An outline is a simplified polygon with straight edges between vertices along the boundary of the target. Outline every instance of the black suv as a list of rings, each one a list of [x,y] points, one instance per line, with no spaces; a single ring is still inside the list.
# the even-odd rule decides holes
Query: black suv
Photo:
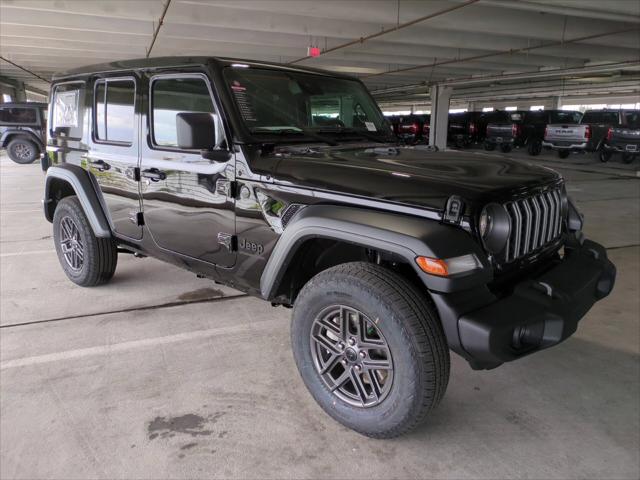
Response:
[[[573,334],[585,313],[614,288],[615,269],[603,247],[582,237],[582,217],[567,196],[562,177],[549,169],[454,151],[435,152],[420,146],[399,147],[377,105],[360,80],[316,70],[247,61],[202,57],[176,57],[125,61],[79,69],[53,77],[47,155],[43,213],[53,225],[54,242],[61,265],[70,280],[84,287],[106,283],[114,274],[119,251],[152,256],[281,306],[293,307],[291,341],[295,360],[308,390],[331,417],[362,434],[380,438],[400,435],[415,426],[443,399],[449,376],[450,348],[477,369],[489,369],[557,344]]]
[[[14,162],[22,164],[32,163],[45,150],[46,134],[46,103],[32,103],[6,103],[0,104],[0,146],[6,149],[9,156]]]
[[[411,145],[422,143],[429,144],[430,118],[430,114],[424,114],[422,115],[408,115],[400,118],[397,126],[396,133],[401,142]]]

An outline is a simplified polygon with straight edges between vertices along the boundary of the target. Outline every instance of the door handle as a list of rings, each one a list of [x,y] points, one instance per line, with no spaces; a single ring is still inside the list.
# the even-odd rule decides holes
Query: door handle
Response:
[[[150,168],[152,169],[147,169],[142,171],[141,174],[142,177],[147,178],[154,182],[159,182],[157,181],[165,180],[167,176],[165,172],[161,171],[156,168]]]
[[[98,171],[102,172],[103,171],[108,170],[112,167],[110,165],[102,160],[89,160],[88,163],[95,167]]]

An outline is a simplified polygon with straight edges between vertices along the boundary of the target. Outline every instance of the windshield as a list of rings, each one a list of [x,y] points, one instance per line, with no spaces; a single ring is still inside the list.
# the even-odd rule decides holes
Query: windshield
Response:
[[[390,134],[389,126],[366,89],[358,81],[305,73],[255,68],[239,68],[229,67],[224,70],[225,79],[229,86],[241,117],[252,134],[316,134],[359,133],[365,137],[374,136],[386,137]]]

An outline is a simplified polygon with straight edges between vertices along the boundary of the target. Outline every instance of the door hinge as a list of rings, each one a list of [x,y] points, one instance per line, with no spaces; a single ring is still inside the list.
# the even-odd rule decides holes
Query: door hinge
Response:
[[[228,251],[233,252],[237,251],[237,236],[226,233],[218,233],[218,243],[226,247]]]
[[[133,211],[129,213],[129,218],[132,223],[138,226],[143,226],[144,224],[144,219],[143,212],[137,211]]]

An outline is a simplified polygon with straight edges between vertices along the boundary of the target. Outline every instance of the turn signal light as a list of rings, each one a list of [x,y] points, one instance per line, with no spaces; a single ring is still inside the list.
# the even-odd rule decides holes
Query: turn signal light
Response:
[[[607,141],[611,141],[613,137],[613,129],[611,128],[609,128],[607,132],[606,139]]]
[[[435,259],[421,256],[416,258],[416,261],[419,267],[425,272],[433,275],[442,276],[449,276],[448,268],[446,262],[440,259]]]

